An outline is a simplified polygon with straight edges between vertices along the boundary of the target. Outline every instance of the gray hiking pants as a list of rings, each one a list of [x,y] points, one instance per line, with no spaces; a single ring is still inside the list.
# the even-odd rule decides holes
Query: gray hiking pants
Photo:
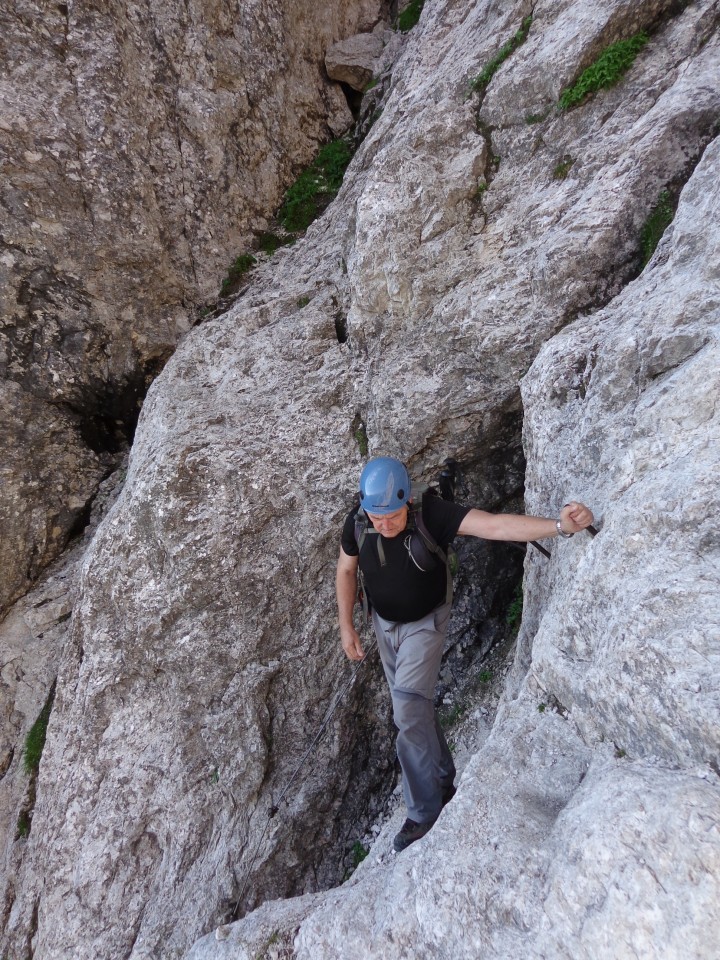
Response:
[[[397,752],[403,775],[403,791],[409,817],[417,823],[431,822],[437,818],[441,810],[443,790],[453,784],[455,773],[454,763],[438,721],[433,702],[450,612],[451,605],[447,602],[420,620],[409,623],[396,623],[383,619],[373,609],[372,616],[381,659],[392,697],[395,724],[398,729]]]

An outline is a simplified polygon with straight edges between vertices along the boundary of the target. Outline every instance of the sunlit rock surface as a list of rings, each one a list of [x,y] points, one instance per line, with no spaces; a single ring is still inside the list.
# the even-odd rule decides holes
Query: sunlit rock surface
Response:
[[[0,8],[0,377],[23,390],[19,407],[49,405],[32,417],[39,422],[67,414],[83,440],[67,441],[61,454],[35,442],[9,418],[0,434],[0,460],[6,465],[4,501],[22,498],[35,517],[4,544],[11,570],[0,586],[0,609],[25,591],[39,571],[60,553],[72,531],[73,521],[58,515],[57,500],[42,487],[30,492],[21,475],[6,468],[15,448],[38,461],[37,474],[62,473],[66,501],[88,503],[86,460],[94,455],[117,452],[131,436],[147,387],[206,304],[216,299],[230,263],[251,249],[281,203],[286,187],[331,136],[344,132],[353,120],[341,87],[328,79],[323,66],[327,46],[359,31],[371,31],[386,10],[382,0],[321,4],[300,0],[228,4],[195,0],[180,4],[166,0],[122,0],[104,5],[78,0],[68,4],[29,0]],[[37,529],[46,525],[59,531],[50,539]]]
[[[396,64],[383,108],[349,169],[338,200],[296,246],[276,252],[228,314],[191,332],[153,385],[145,402],[123,493],[87,553],[42,763],[32,829],[24,844],[4,940],[12,952],[33,944],[36,958],[244,957],[281,949],[300,958],[501,957],[711,957],[718,939],[717,694],[717,544],[708,521],[718,494],[708,480],[717,461],[717,396],[718,37],[711,3],[537,4],[527,38],[499,68],[484,93],[471,93],[470,82],[520,28],[528,7],[429,1]],[[387,856],[392,826],[346,885],[320,892],[342,878],[342,853],[387,787],[392,749],[386,699],[375,664],[366,664],[299,780],[291,780],[349,670],[339,653],[334,621],[333,576],[339,528],[363,461],[357,440],[364,425],[371,453],[398,453],[418,477],[431,478],[451,453],[463,463],[469,500],[494,509],[516,498],[522,479],[520,432],[524,417],[528,511],[553,516],[570,497],[585,499],[597,511],[600,534],[551,543],[552,560],[527,559],[524,621],[507,695],[489,738],[465,767],[458,794],[428,837],[395,859]],[[647,28],[649,41],[621,83],[565,114],[555,107],[560,93],[605,45]],[[675,196],[685,183],[676,218],[650,264],[641,272],[641,229],[665,187]],[[307,897],[261,908],[233,926],[232,916],[297,892]]]

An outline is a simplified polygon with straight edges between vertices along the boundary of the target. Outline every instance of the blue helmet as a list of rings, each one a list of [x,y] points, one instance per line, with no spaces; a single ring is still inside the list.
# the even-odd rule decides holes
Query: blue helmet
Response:
[[[411,494],[411,482],[406,468],[399,460],[389,457],[379,457],[368,462],[362,472],[360,479],[360,503],[366,513],[381,515],[395,512],[408,502]]]

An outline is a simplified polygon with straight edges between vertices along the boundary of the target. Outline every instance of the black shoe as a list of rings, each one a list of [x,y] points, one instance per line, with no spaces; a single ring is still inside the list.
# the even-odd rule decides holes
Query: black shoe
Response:
[[[442,807],[443,807],[452,800],[456,793],[456,788],[452,783],[442,788]]]
[[[400,831],[395,837],[393,843],[394,850],[399,853],[410,845],[424,836],[428,833],[436,821],[432,821],[425,823],[418,823],[409,818],[407,818]]]

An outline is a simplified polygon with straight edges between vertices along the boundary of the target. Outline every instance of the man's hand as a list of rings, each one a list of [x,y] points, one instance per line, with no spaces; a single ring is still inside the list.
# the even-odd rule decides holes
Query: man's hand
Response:
[[[357,661],[364,659],[365,653],[362,646],[358,632],[352,626],[347,626],[341,629],[341,642],[344,652],[350,660]]]
[[[570,534],[579,532],[591,525],[594,519],[592,511],[588,507],[581,503],[573,501],[565,505],[560,512],[560,521],[563,532]]]

